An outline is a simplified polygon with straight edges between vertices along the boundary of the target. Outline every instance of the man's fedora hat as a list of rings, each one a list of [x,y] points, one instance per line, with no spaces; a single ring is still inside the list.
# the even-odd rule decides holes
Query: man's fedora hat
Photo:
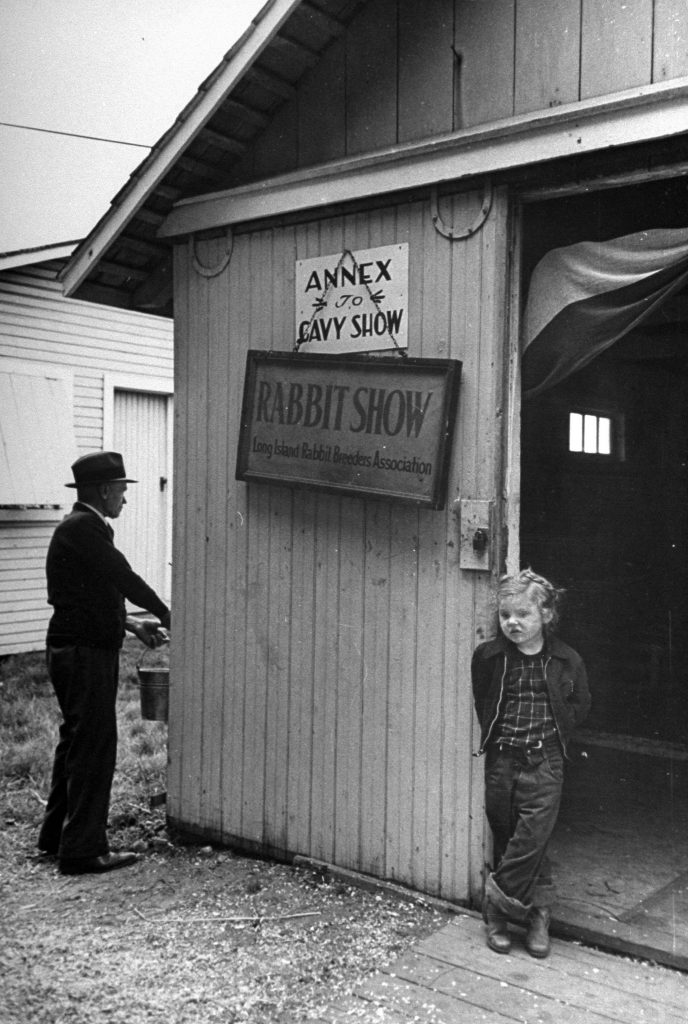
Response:
[[[118,482],[133,483],[137,481],[126,476],[122,455],[117,452],[96,452],[82,456],[73,463],[71,468],[74,476],[74,482],[67,483],[65,486],[73,488],[83,484],[94,484]]]

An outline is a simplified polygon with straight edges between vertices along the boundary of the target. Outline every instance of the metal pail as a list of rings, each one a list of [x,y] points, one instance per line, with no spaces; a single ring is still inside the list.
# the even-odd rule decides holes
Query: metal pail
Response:
[[[159,665],[144,667],[142,663],[148,650],[145,650],[136,666],[140,690],[141,714],[143,719],[168,722],[169,694],[169,668]]]
[[[143,719],[168,722],[169,697],[169,669],[147,669],[137,668],[140,687],[141,713]]]

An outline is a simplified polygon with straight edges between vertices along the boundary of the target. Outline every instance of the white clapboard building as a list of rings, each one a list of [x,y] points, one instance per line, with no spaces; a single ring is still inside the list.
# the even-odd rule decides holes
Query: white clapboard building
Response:
[[[171,320],[163,317],[65,297],[56,277],[75,246],[73,242],[0,255],[0,656],[43,648],[50,609],[46,601],[44,558],[52,531],[74,501],[74,492],[64,486],[71,478],[70,464],[80,455],[103,447],[123,451],[128,473],[139,480],[116,528],[117,543],[139,571],[166,599],[170,596],[171,533],[171,473],[173,352]]]

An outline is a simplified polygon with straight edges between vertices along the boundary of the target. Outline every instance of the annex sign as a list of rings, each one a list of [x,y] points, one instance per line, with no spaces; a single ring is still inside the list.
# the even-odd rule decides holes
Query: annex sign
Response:
[[[248,352],[236,475],[239,480],[273,482],[348,493],[404,499],[436,508],[443,508],[456,409],[461,363],[454,360],[349,357],[253,351]]]
[[[295,269],[296,349],[305,353],[336,353],[406,349],[408,336],[408,243],[365,249],[297,261]]]

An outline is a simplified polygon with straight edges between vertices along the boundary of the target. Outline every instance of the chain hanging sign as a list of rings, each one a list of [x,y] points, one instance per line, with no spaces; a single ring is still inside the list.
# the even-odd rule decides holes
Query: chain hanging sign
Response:
[[[296,350],[309,353],[335,353],[407,349],[408,331],[408,243],[354,251],[346,250],[341,253],[297,261],[295,270]]]
[[[455,360],[331,355],[310,355],[252,350],[248,353],[236,474],[238,480],[280,483],[343,493],[400,499],[440,509],[445,501],[451,445],[454,431],[461,363]]]

